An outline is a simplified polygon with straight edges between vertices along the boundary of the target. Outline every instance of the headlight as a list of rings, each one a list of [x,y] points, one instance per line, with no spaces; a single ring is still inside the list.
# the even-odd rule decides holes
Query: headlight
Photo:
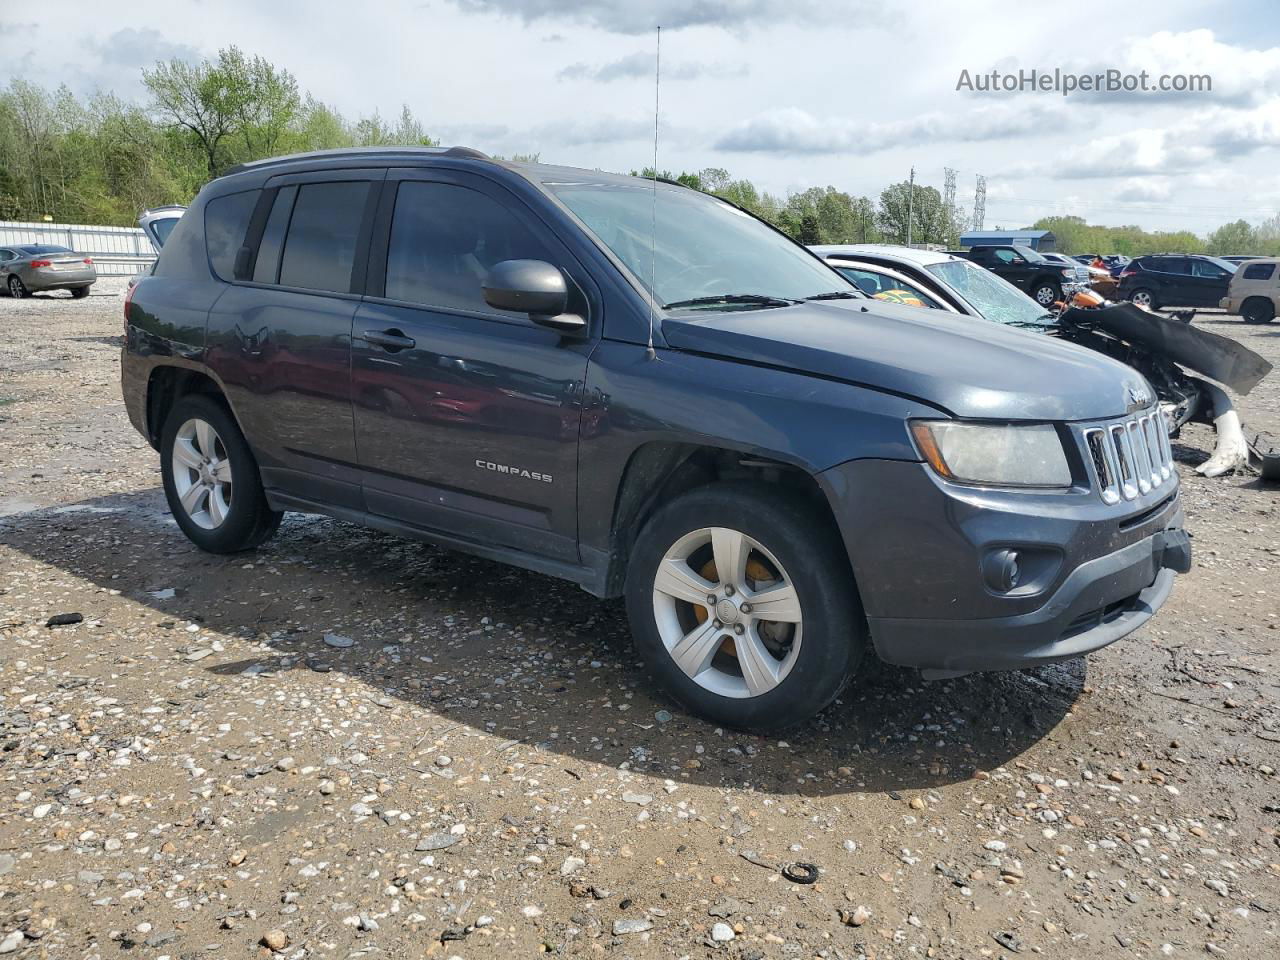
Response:
[[[1060,438],[1052,425],[1008,425],[971,423],[960,421],[913,421],[911,427],[919,448],[932,467],[942,476],[959,482],[1020,487],[1068,487],[1071,483],[1071,473]]]

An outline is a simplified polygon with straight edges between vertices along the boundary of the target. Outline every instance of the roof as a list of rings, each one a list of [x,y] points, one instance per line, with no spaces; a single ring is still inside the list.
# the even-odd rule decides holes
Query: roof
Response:
[[[386,146],[336,148],[290,154],[241,163],[230,168],[225,175],[230,175],[271,166],[318,159],[339,159],[345,157],[359,158],[372,156],[381,157],[402,156],[406,157],[443,156],[469,157],[479,159],[489,159],[485,153],[466,146],[442,147]]]
[[[1045,230],[986,230],[965,232],[961,238],[961,244],[968,246],[974,245],[967,243],[965,239],[990,239],[1012,237],[1035,239],[1039,239],[1052,235],[1051,231]]]
[[[812,252],[826,259],[834,257],[844,257],[875,256],[907,262],[923,267],[938,263],[959,259],[947,253],[891,244],[848,244],[844,245],[816,245],[809,248]]]
[[[508,169],[529,180],[544,184],[567,183],[601,185],[643,184],[652,187],[653,179],[543,163],[495,159],[480,151],[466,146],[439,147],[391,146],[373,146],[329,149],[291,154],[242,163],[231,167],[223,176],[230,176],[272,168],[312,162],[351,159],[356,161],[397,160],[409,161],[428,158],[447,158],[480,161]],[[665,189],[672,188],[684,191],[692,188],[659,176],[658,183]]]

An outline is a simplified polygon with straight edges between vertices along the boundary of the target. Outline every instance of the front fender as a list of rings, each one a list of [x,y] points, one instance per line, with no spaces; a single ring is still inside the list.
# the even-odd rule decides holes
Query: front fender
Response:
[[[792,465],[814,476],[838,464],[858,459],[919,460],[907,428],[910,418],[946,415],[921,401],[828,379],[713,357],[663,350],[650,360],[642,346],[605,341],[593,354],[587,375],[586,405],[579,457],[580,537],[585,548],[608,548],[614,505],[626,468],[635,450],[650,443],[674,443],[727,449]]]

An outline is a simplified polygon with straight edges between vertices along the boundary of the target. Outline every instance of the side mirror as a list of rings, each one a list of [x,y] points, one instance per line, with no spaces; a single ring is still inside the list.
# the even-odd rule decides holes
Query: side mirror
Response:
[[[485,302],[496,309],[533,314],[552,315],[561,313],[567,308],[568,288],[562,272],[552,264],[543,261],[521,259],[501,261],[493,266],[482,288]]]
[[[486,303],[497,309],[528,313],[532,322],[568,334],[584,332],[587,321],[579,315],[567,313],[569,293],[566,280],[561,270],[550,263],[538,260],[520,259],[498,262],[491,270],[482,288]]]

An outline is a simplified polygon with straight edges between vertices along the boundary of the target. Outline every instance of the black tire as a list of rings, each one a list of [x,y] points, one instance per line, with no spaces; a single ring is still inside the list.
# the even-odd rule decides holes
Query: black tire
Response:
[[[6,287],[10,297],[14,299],[23,299],[30,295],[29,290],[17,275],[12,275],[7,280]]]
[[[70,291],[72,297],[78,299],[84,298],[88,296],[90,292],[90,288],[86,286],[81,287],[71,288]]]
[[[1063,292],[1060,284],[1052,280],[1041,280],[1032,285],[1032,298],[1042,307],[1050,307],[1054,303],[1062,300]]]
[[[1247,300],[1242,306],[1241,313],[1244,322],[1254,324],[1268,323],[1275,318],[1275,306],[1270,300],[1258,297]]]
[[[758,732],[776,732],[806,721],[829,705],[857,672],[867,645],[865,622],[847,555],[830,521],[802,499],[771,485],[717,484],[692,491],[664,506],[645,524],[632,549],[626,584],[626,602],[635,645],[656,685],[691,712],[717,724]],[[712,692],[689,676],[674,660],[663,643],[654,602],[655,575],[667,552],[686,535],[710,527],[725,527],[744,533],[774,555],[794,587],[803,614],[802,640],[789,673],[771,690],[758,696],[735,697]]]
[[[258,465],[234,418],[220,398],[205,394],[190,394],[180,398],[171,409],[162,428],[160,449],[163,484],[169,507],[178,525],[190,540],[203,550],[218,554],[233,553],[257,547],[273,535],[280,523],[283,514],[269,507],[263,489]],[[214,428],[230,462],[232,492],[228,512],[217,528],[209,529],[197,523],[182,505],[175,485],[173,451],[178,432],[187,422],[194,419],[203,421]]]
[[[1154,311],[1160,309],[1160,305],[1153,290],[1146,288],[1137,288],[1130,293],[1127,299],[1132,303],[1137,304],[1138,300],[1145,296],[1148,300],[1147,309]]]

